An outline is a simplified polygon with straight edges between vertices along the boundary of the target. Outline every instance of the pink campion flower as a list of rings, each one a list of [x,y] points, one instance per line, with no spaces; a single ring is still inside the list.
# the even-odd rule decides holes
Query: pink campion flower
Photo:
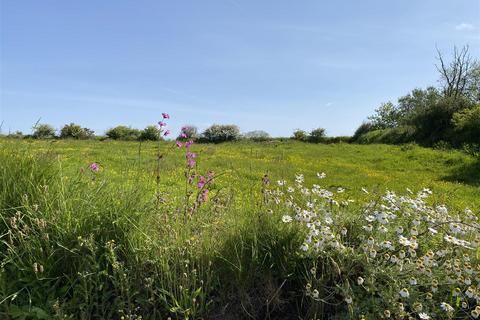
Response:
[[[209,199],[208,198],[209,190],[208,189],[204,189],[202,192],[200,199],[200,202],[204,203],[205,202]]]
[[[188,159],[192,159],[196,158],[196,154],[191,152],[186,152],[186,158]]]
[[[166,136],[167,136],[171,133],[170,130],[166,130],[163,135]]]
[[[197,184],[198,189],[199,188],[203,188],[205,186],[206,182],[207,182],[205,177],[203,176],[199,176]]]
[[[187,141],[185,144],[185,148],[188,148],[186,149],[190,148],[190,147],[194,142],[191,140]]]
[[[187,134],[186,134],[182,132],[180,135],[181,138],[187,138]]]
[[[176,141],[176,146],[180,148],[183,146],[182,142],[178,141]]]
[[[158,123],[160,127],[165,127],[167,124],[165,122],[161,121],[158,122]]]
[[[211,171],[211,170],[207,172],[207,176],[208,180],[213,180],[213,179],[215,175],[214,171]]]
[[[191,159],[193,158],[188,158],[190,159],[187,159],[187,166],[191,169],[192,167],[193,169],[196,163],[195,160]]]
[[[91,163],[89,166],[89,167],[92,171],[97,172],[99,171],[99,166],[98,164],[94,162],[95,163]]]
[[[163,120],[164,119],[170,119],[170,117],[168,113],[162,113]]]

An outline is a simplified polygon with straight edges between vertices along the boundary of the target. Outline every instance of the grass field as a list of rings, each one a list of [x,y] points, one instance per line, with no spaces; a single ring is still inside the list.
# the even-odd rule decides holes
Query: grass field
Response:
[[[304,174],[306,187],[318,182],[317,173],[324,172],[328,176],[321,180],[321,188],[337,191],[338,202],[352,200],[349,209],[331,209],[327,215],[336,217],[334,224],[349,230],[351,246],[357,248],[355,235],[364,240],[362,233],[364,203],[388,190],[404,195],[409,189],[416,193],[426,187],[434,192],[427,202],[432,208],[445,205],[455,217],[468,207],[478,216],[480,205],[480,161],[461,152],[427,149],[412,145],[401,146],[333,144],[329,145],[294,142],[239,142],[214,145],[202,144],[192,146],[191,151],[197,153],[197,171],[205,175],[208,170],[215,171],[215,181],[210,186],[209,200],[187,215],[186,198],[191,192],[185,178],[185,152],[166,142],[69,141],[65,140],[39,141],[7,140],[0,140],[2,165],[0,198],[2,210],[2,259],[0,285],[0,316],[25,319],[72,318],[90,319],[113,318],[137,319],[188,318],[262,318],[306,319],[340,317],[358,318],[362,314],[374,320],[390,299],[370,288],[364,302],[358,304],[342,303],[343,297],[324,288],[336,287],[361,295],[346,279],[356,279],[361,269],[366,274],[371,262],[359,254],[340,252],[322,255],[298,253],[306,232],[304,228],[280,221],[289,208],[280,204],[283,194],[274,196],[276,203],[265,200],[276,187],[279,179],[295,186],[295,174]],[[320,299],[310,292],[307,284],[319,283]],[[377,275],[376,266],[368,270],[378,281],[386,272]],[[423,311],[435,312],[433,304],[424,303]],[[89,169],[90,163],[97,163],[101,169],[97,173]],[[465,312],[475,311],[475,302],[469,301]],[[421,245],[438,246],[441,238],[431,243],[427,239]],[[426,293],[419,289],[411,305]],[[407,308],[407,314],[419,314],[415,307]],[[156,161],[157,147],[165,157]],[[464,253],[452,249],[452,255]],[[380,306],[372,310],[372,301]],[[159,184],[156,183],[158,163]]]

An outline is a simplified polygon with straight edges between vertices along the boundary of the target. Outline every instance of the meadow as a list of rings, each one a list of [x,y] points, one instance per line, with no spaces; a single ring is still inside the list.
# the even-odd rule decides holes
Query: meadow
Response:
[[[0,201],[1,211],[0,317],[8,319],[167,319],[318,319],[439,318],[452,319],[475,318],[479,312],[478,225],[480,202],[480,163],[478,159],[455,150],[434,150],[410,144],[400,146],[339,144],[310,144],[296,141],[236,142],[217,144],[195,144],[187,151],[195,154],[195,165],[185,165],[186,150],[168,142],[150,142],[1,139],[0,143],[1,179]],[[425,262],[431,274],[416,271],[417,257],[431,256],[432,252],[440,252],[438,260],[431,265]],[[405,262],[391,266],[385,262],[398,255],[398,248],[384,244],[393,242],[409,247]],[[430,299],[426,282],[438,276],[440,290]],[[453,284],[446,264],[467,269],[467,274],[457,274]],[[407,239],[397,230],[401,226],[411,230],[412,237]],[[389,217],[391,228],[379,216],[379,211]],[[318,240],[314,252],[308,247],[312,238]],[[458,231],[453,223],[463,226]]]

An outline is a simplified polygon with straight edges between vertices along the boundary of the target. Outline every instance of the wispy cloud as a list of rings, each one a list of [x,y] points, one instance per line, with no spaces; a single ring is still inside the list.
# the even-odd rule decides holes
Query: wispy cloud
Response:
[[[472,31],[476,29],[474,25],[469,23],[464,23],[464,22],[455,26],[455,29],[461,31]]]

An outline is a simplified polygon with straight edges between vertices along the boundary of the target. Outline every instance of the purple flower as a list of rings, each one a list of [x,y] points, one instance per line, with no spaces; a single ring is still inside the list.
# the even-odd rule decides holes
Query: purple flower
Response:
[[[186,152],[186,158],[188,159],[192,159],[196,158],[196,154],[191,152]]]
[[[180,131],[185,132],[190,128],[188,126],[185,126],[180,129],[182,130]]]
[[[194,141],[190,140],[185,143],[185,148],[188,148],[186,149],[190,148],[190,146],[194,143],[192,142]]]
[[[187,138],[187,135],[186,134],[182,132],[180,135],[181,138]]]
[[[99,171],[99,166],[98,164],[94,162],[95,163],[91,163],[89,166],[89,167],[92,171],[97,172]]]
[[[194,167],[196,163],[195,160],[191,159],[193,158],[188,158],[190,159],[187,159],[187,165],[190,169]]]
[[[207,181],[206,180],[204,176],[199,176],[197,184],[198,189],[199,188],[203,188],[205,185]]]
[[[165,122],[161,121],[158,122],[158,123],[160,127],[165,127],[167,124]]]
[[[213,179],[215,175],[214,171],[209,171],[208,170],[207,175],[208,180],[213,180]]]
[[[163,120],[164,119],[170,119],[170,117],[168,113],[162,113]]]
[[[180,148],[183,146],[182,142],[178,141],[176,141],[176,146]]]
[[[170,130],[166,130],[163,135],[166,136],[167,136],[171,133]]]
[[[204,189],[202,192],[200,200],[200,202],[206,202],[208,199],[209,190],[208,189]]]

